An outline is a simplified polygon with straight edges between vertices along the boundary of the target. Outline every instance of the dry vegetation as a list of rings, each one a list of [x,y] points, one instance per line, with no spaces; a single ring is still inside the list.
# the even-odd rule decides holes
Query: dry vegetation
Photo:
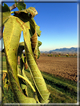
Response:
[[[53,74],[56,76],[66,77],[64,78],[72,80],[74,81],[77,81],[77,58],[73,57],[57,57],[51,56],[53,57],[49,57],[46,55],[41,55],[39,59],[37,60],[38,66],[41,71],[46,72],[52,74]]]

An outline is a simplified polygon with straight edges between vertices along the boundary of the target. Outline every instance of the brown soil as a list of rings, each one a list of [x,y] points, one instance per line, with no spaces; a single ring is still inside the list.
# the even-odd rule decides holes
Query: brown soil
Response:
[[[43,56],[39,56],[41,57],[37,60],[38,66],[41,71],[56,75],[57,76],[65,77],[67,79],[74,80],[72,81],[77,81],[77,58],[71,57],[72,58],[68,57],[53,57]]]

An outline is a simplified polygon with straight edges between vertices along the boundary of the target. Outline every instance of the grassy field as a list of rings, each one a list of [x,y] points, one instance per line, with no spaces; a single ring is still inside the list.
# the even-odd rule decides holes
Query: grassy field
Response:
[[[49,98],[50,102],[48,103],[76,103],[77,101],[77,83],[74,81],[70,81],[72,80],[67,79],[57,76],[57,77],[48,73],[44,72],[41,71],[42,74],[47,85],[47,87],[50,92],[51,93]],[[3,93],[2,97],[3,99],[3,103],[15,103],[16,101],[14,94],[13,94],[10,86],[8,92],[4,87],[3,85]],[[28,69],[26,70],[25,71],[27,76],[32,83],[33,83],[33,81],[30,73]],[[31,90],[29,85],[28,84],[29,97],[32,97],[33,95],[33,94],[32,90]],[[3,58],[3,70],[6,70],[6,63],[4,55]]]

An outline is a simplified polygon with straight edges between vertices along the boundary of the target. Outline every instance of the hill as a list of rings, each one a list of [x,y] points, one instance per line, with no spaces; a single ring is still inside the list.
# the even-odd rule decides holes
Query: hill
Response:
[[[62,48],[53,50],[47,51],[41,51],[41,53],[51,53],[55,52],[66,53],[77,53],[77,48],[73,47],[69,48]]]

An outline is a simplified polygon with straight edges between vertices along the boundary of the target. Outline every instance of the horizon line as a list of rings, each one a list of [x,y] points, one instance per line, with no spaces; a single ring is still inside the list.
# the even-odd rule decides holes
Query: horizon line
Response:
[[[43,51],[47,52],[45,51],[50,51],[58,49],[68,48],[66,49],[73,48],[80,48],[80,47],[60,47],[62,48],[57,48],[49,50],[40,50],[40,52]]]

